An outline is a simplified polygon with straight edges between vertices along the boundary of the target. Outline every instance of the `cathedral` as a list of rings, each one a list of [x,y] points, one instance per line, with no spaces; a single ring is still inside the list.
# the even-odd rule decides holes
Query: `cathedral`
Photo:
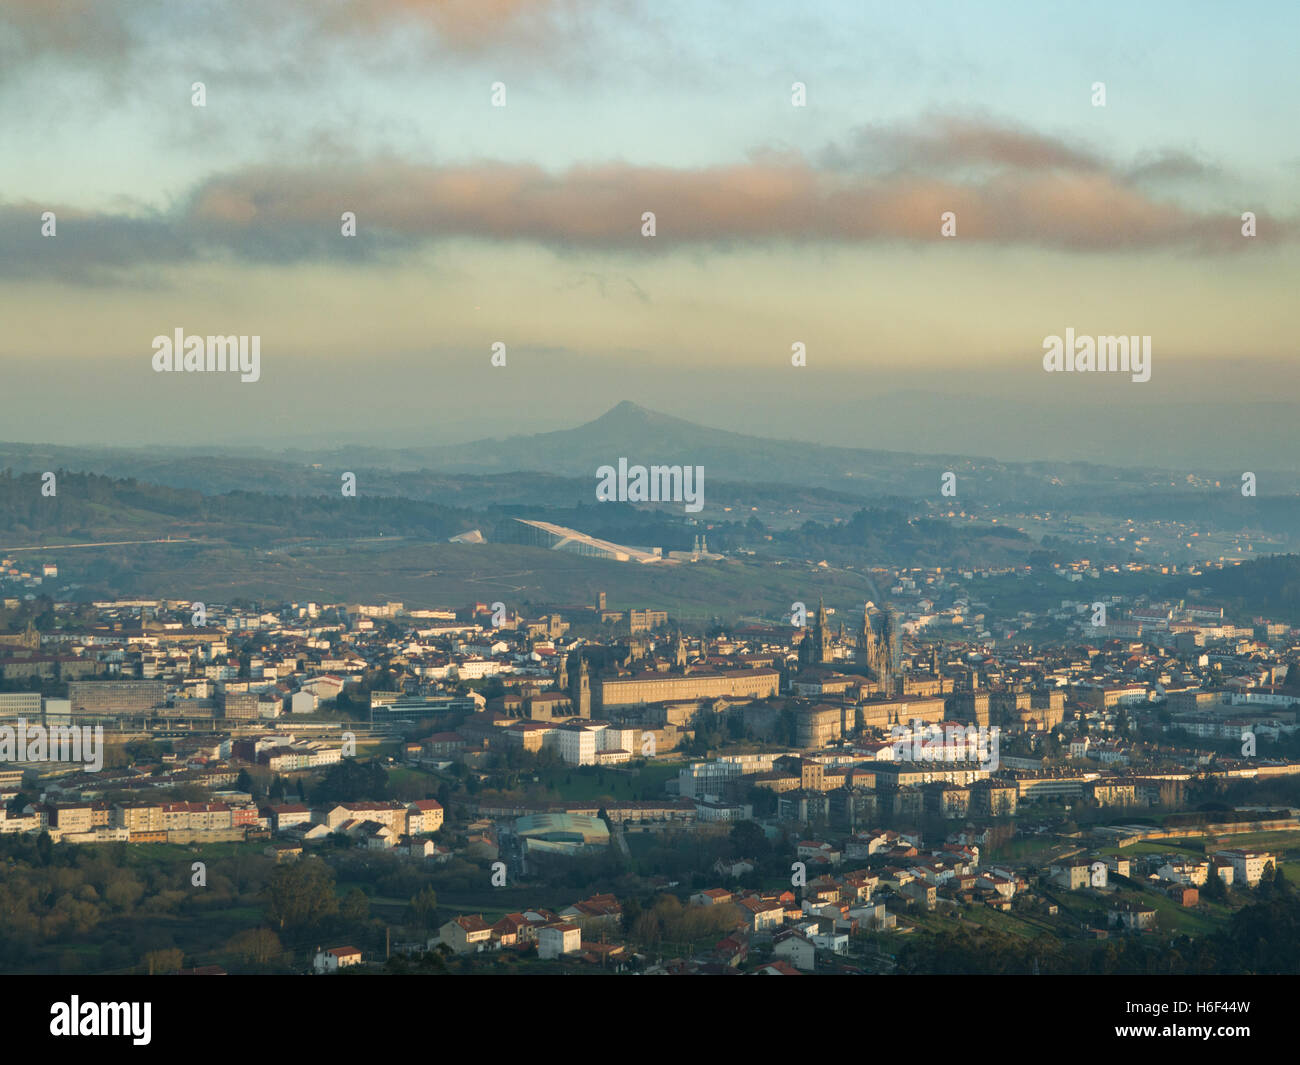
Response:
[[[898,631],[894,612],[888,606],[881,613],[881,632],[876,634],[868,609],[864,608],[861,632],[857,641],[857,661],[865,666],[880,683],[887,693],[892,693],[899,662]]]
[[[573,712],[579,717],[589,719],[591,715],[592,692],[590,674],[586,658],[578,651],[577,656],[579,660],[578,670],[571,678],[568,668],[568,656],[562,652],[559,656],[559,666],[556,678],[555,691],[563,693],[567,692],[571,700]]]
[[[860,631],[855,635],[846,635],[841,624],[838,635],[832,634],[823,602],[819,601],[818,610],[810,630],[805,635],[799,646],[799,664],[801,669],[833,665],[846,651],[854,651],[853,660],[878,683],[885,693],[892,695],[898,670],[898,631],[894,612],[888,607],[879,612],[879,632],[871,616],[869,603],[864,609]]]
[[[828,665],[834,661],[834,643],[829,627],[824,602],[819,600],[819,607],[811,631],[805,634],[799,646],[799,656],[800,668]]]

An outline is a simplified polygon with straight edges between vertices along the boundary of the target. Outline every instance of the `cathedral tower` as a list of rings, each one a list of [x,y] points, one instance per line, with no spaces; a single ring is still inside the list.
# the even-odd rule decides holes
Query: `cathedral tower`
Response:
[[[591,687],[588,667],[585,658],[581,658],[577,681],[577,697],[575,701],[575,708],[581,718],[591,719]]]

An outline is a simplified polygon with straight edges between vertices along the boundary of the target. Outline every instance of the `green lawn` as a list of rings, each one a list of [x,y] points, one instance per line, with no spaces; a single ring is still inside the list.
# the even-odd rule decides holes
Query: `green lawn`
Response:
[[[1026,863],[1031,864],[1039,864],[1048,859],[1052,852],[1062,846],[1060,841],[1053,838],[1043,837],[1041,838],[1019,838],[1011,840],[995,850],[991,850],[982,860],[982,864]]]
[[[550,785],[555,789],[547,792],[547,796],[566,801],[597,801],[607,799],[615,801],[650,800],[665,798],[664,789],[665,781],[676,776],[682,764],[652,761],[634,776],[629,771],[590,767],[564,767],[539,771],[535,774],[543,787]]]
[[[1051,931],[1048,927],[1026,919],[1015,913],[1005,913],[988,906],[977,905],[959,910],[963,919],[959,921],[956,916],[938,912],[928,913],[918,910],[910,910],[906,918],[916,924],[919,930],[937,934],[950,934],[961,929],[972,930],[977,925],[981,928],[1008,934],[1027,939],[1032,939]]]
[[[1163,895],[1152,892],[1142,892],[1139,900],[1157,910],[1158,927],[1162,930],[1198,935],[1218,930],[1225,924],[1231,911],[1216,904],[1205,904],[1205,909],[1198,907],[1183,907],[1173,900]]]
[[[226,602],[239,597],[267,600],[373,601],[389,598],[415,605],[467,602],[494,595],[514,604],[592,601],[599,590],[607,591],[611,606],[633,605],[667,610],[672,616],[704,621],[716,615],[723,603],[728,614],[788,615],[790,602],[825,597],[829,604],[859,603],[872,592],[866,575],[837,568],[819,571],[803,565],[774,566],[757,560],[669,567],[638,566],[543,549],[506,544],[459,545],[402,538],[388,544],[351,541],[313,542],[271,553],[261,549],[214,543],[96,550],[96,560],[113,568],[102,581],[140,595],[168,595]],[[250,534],[269,542],[282,533],[271,529]],[[142,528],[157,529],[157,520],[142,519]]]
[[[390,786],[399,787],[414,783],[430,791],[436,791],[442,782],[441,778],[429,771],[402,766],[387,767],[387,773]]]
[[[1098,906],[1107,912],[1119,901],[1133,902],[1154,909],[1157,913],[1157,926],[1160,931],[1193,935],[1201,935],[1218,930],[1226,924],[1232,912],[1230,908],[1214,903],[1205,903],[1192,907],[1184,907],[1162,893],[1133,889],[1125,889],[1114,893],[1108,892],[1103,900],[1078,893],[1060,892],[1055,896],[1060,902],[1063,912],[1069,911],[1078,920]]]
[[[1217,837],[1216,849],[1233,849],[1244,848],[1269,851],[1290,857],[1296,852],[1300,852],[1300,832],[1294,831],[1252,833]]]

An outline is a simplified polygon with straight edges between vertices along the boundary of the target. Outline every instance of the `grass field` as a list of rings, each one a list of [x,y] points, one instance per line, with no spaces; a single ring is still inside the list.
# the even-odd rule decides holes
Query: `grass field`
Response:
[[[1054,894],[1060,905],[1062,914],[1067,914],[1075,920],[1095,919],[1095,910],[1107,911],[1119,901],[1132,902],[1154,909],[1157,913],[1158,929],[1163,932],[1201,935],[1222,929],[1231,917],[1232,909],[1217,903],[1202,903],[1194,907],[1184,907],[1161,893],[1133,888],[1124,888],[1117,892],[1108,892],[1101,899],[1090,894],[1059,891]]]
[[[1300,859],[1300,832],[1265,832],[1216,837],[1218,842],[1213,846],[1216,850],[1241,848],[1270,851],[1294,861]]]
[[[1062,843],[1055,838],[1046,836],[1039,838],[1034,837],[1014,839],[989,852],[984,859],[984,864],[1013,862],[1020,863],[1040,864],[1049,860],[1053,853],[1062,849]]]
[[[431,772],[404,766],[394,766],[386,768],[390,787],[390,794],[413,794],[417,789],[435,793],[442,782],[442,778]]]
[[[652,762],[638,771],[618,771],[608,768],[600,769],[593,767],[563,767],[540,771],[535,774],[540,785],[554,788],[547,795],[565,801],[593,801],[607,799],[618,801],[665,799],[664,782],[676,776],[682,763]]]
[[[1029,939],[1053,932],[1051,925],[1036,918],[1027,918],[1015,913],[1005,913],[990,907],[977,905],[961,910],[962,919],[937,912],[929,913],[914,910],[908,913],[908,919],[918,926],[918,930],[939,934],[950,934],[959,930],[972,930],[976,927]]]
[[[404,541],[394,545],[372,542],[312,543],[269,551],[223,545],[161,545],[48,552],[71,580],[88,580],[137,595],[202,598],[206,601],[314,599],[327,602],[396,599],[418,607],[500,599],[513,609],[525,603],[594,602],[599,591],[606,591],[611,608],[634,606],[663,609],[678,617],[705,621],[718,612],[788,616],[793,601],[813,602],[824,595],[829,606],[847,610],[872,596],[868,579],[860,573],[791,563],[785,566],[734,561],[685,565],[635,565],[522,546],[502,544],[467,545]]]
[[[1121,897],[1128,898],[1154,908],[1157,912],[1158,927],[1164,931],[1171,931],[1197,935],[1218,930],[1226,923],[1232,911],[1228,908],[1218,904],[1205,903],[1197,907],[1183,907],[1173,900],[1158,892],[1121,892]]]
[[[1215,843],[1210,846],[1209,850],[1242,849],[1268,850],[1285,860],[1300,861],[1300,831],[1284,832],[1267,832],[1217,836]],[[1144,855],[1177,853],[1204,858],[1206,851],[1204,837],[1190,836],[1179,839],[1144,841],[1124,847],[1109,845],[1098,848],[1099,853],[1109,856],[1134,857]]]

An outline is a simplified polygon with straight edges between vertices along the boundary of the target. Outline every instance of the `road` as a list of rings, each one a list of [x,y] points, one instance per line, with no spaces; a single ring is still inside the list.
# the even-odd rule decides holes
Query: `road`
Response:
[[[62,544],[39,546],[13,547],[0,548],[0,552],[9,553],[63,550],[69,549],[166,543],[183,544],[198,544],[206,542],[194,539],[179,539],[167,537],[157,539],[86,543],[78,544]]]

